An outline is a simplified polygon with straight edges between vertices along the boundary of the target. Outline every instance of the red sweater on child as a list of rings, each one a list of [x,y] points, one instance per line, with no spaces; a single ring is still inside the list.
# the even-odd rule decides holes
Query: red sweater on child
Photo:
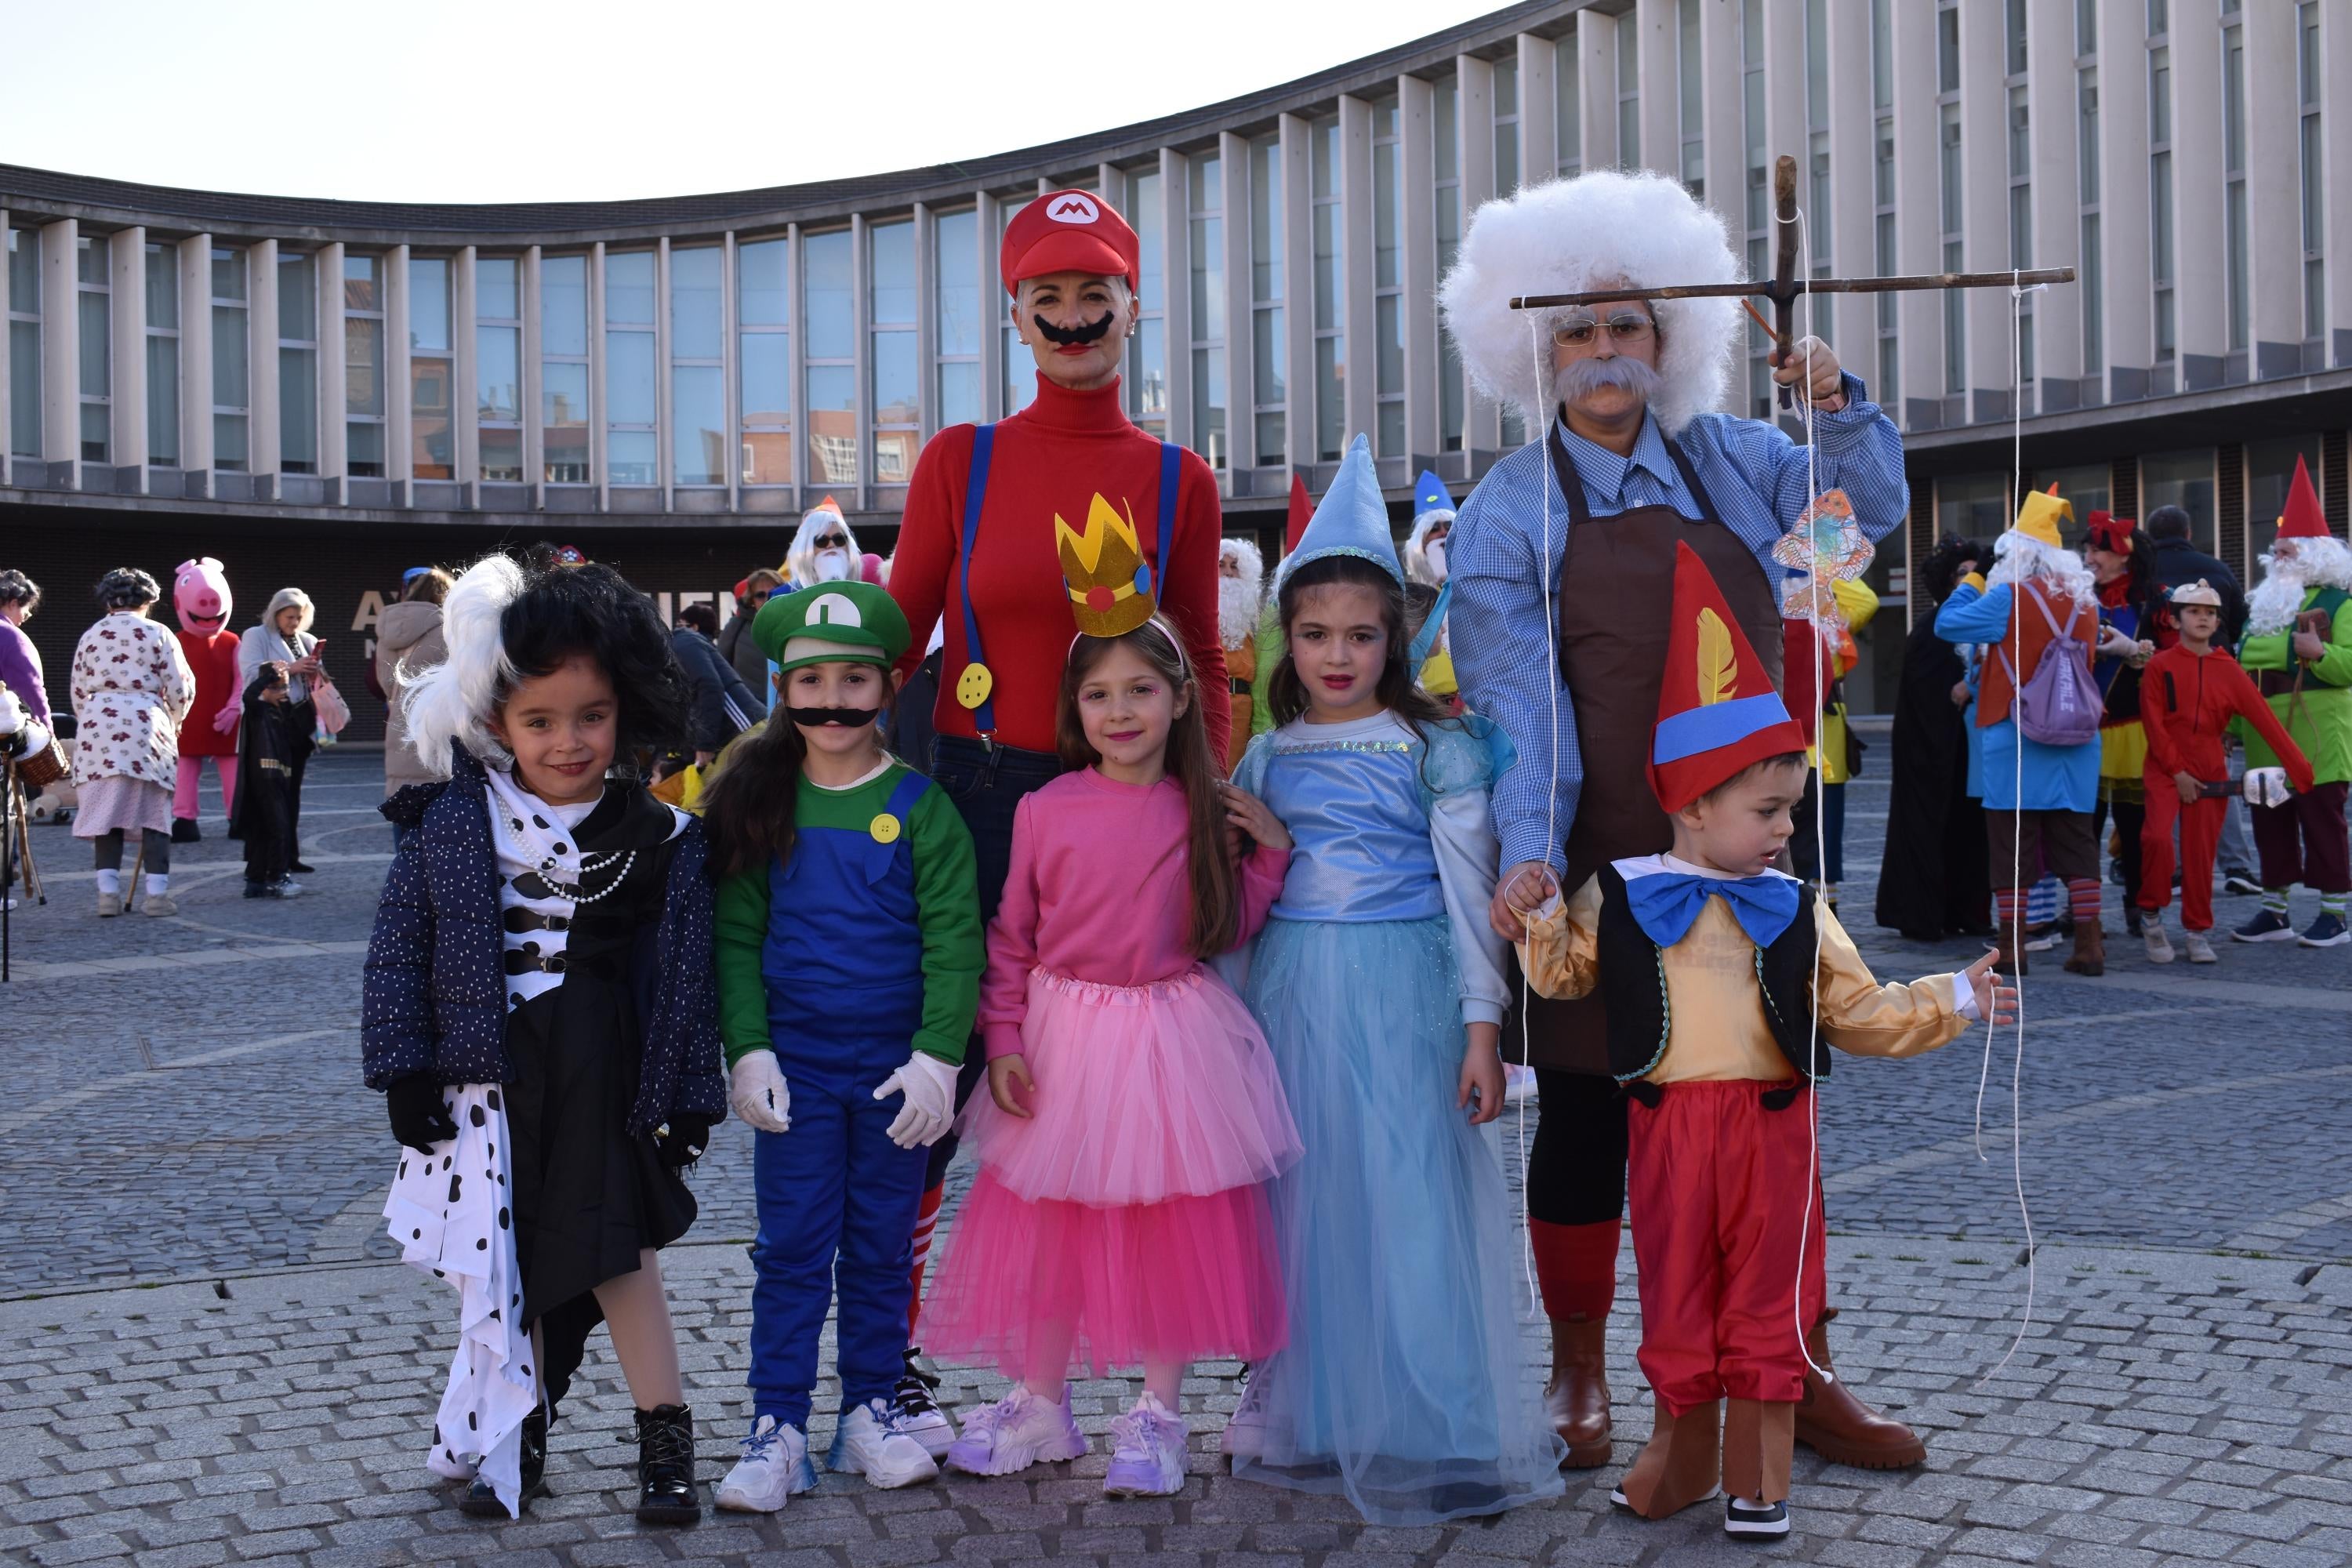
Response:
[[[1076,627],[1056,552],[1055,518],[1082,530],[1097,493],[1133,521],[1147,560],[1158,554],[1160,442],[1134,425],[1125,414],[1118,382],[1096,392],[1071,393],[1040,375],[1035,402],[996,426],[981,533],[973,551],[972,603],[990,670],[997,739],[1016,748],[1054,752],[1059,687]],[[957,677],[970,660],[963,616],[960,542],[975,427],[961,424],[942,430],[921,450],[908,496],[888,587],[916,636],[900,667],[909,672],[923,659],[926,633],[943,615],[946,643],[934,721],[939,734],[976,737],[975,715],[956,698]],[[1218,623],[1218,544],[1223,522],[1215,477],[1197,453],[1181,453],[1171,563],[1155,572],[1160,609],[1182,634],[1202,698],[1212,748],[1224,759],[1231,716]]]
[[[2299,792],[2313,788],[2311,764],[2277,721],[2253,682],[2229,653],[2213,647],[2200,657],[2182,643],[2159,651],[2146,668],[2140,683],[2140,703],[2148,748],[2147,773],[2168,781],[2183,771],[2202,782],[2221,782],[2228,777],[2224,741],[2231,716],[2243,716],[2273,749]]]

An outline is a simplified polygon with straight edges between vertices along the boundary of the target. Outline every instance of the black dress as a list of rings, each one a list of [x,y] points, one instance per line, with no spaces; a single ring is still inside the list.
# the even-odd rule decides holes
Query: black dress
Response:
[[[1951,701],[1950,691],[1966,678],[1965,666],[1955,647],[1936,635],[1931,609],[1914,623],[1906,641],[1892,735],[1890,809],[1874,912],[1875,922],[1915,941],[1937,941],[1949,934],[1983,934],[1990,931],[1990,855],[1981,804],[1966,793],[1968,757],[1964,710]]]
[[[519,1266],[524,1292],[523,1323],[542,1329],[542,1373],[551,1408],[581,1362],[587,1337],[604,1318],[593,1289],[640,1268],[640,1251],[664,1247],[685,1234],[698,1215],[696,1201],[677,1170],[663,1163],[651,1130],[630,1135],[625,1125],[637,1090],[642,1047],[641,997],[648,995],[653,936],[660,920],[677,818],[642,789],[614,784],[575,830],[579,849],[590,855],[636,853],[625,868],[589,871],[562,950],[541,958],[527,948],[506,952],[508,972],[559,966],[562,984],[524,1000],[506,1016],[506,1042],[516,1077],[506,1089]],[[511,934],[540,929],[544,917],[509,906],[501,914]]]

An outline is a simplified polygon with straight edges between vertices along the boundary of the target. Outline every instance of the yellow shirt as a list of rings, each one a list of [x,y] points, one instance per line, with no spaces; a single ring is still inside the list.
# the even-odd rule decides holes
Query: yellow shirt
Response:
[[[1670,1022],[1669,1044],[1647,1079],[1653,1082],[1788,1079],[1794,1068],[1771,1033],[1756,976],[1756,947],[1722,897],[1709,897],[1681,942],[1663,951]],[[1815,902],[1822,941],[1816,990],[1822,1037],[1851,1055],[1911,1057],[1941,1047],[1965,1032],[1968,1021],[1958,1013],[1958,976],[1938,973],[1910,984],[1878,984],[1831,910]],[[1601,894],[1597,876],[1589,879],[1563,907],[1556,903],[1525,920],[1529,938],[1518,947],[1529,985],[1545,996],[1573,999],[1591,994],[1598,981],[1597,932]]]

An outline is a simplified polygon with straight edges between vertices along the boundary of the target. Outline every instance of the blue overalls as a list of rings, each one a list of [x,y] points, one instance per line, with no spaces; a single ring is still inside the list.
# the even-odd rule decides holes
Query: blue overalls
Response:
[[[903,1107],[900,1096],[877,1101],[873,1091],[906,1061],[923,1014],[924,979],[908,816],[930,783],[910,772],[894,787],[886,810],[900,829],[887,845],[864,829],[799,827],[789,859],[770,868],[770,919],[762,955],[772,1042],[791,1094],[788,1131],[755,1133],[754,1176],[759,1215],[750,1378],[756,1411],[805,1430],[829,1300],[838,1295],[837,1366],[845,1414],[876,1398],[889,1398],[902,1372],[910,1293],[911,1245],[929,1152],[896,1146],[886,1131]]]

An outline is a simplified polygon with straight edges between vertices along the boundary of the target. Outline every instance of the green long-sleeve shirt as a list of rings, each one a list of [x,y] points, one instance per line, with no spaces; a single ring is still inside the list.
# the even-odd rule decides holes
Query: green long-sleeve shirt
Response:
[[[985,953],[973,846],[969,832],[944,792],[935,787],[921,793],[904,825],[913,862],[924,991],[921,1022],[910,1046],[950,1063],[961,1062],[973,1026]],[[719,883],[714,904],[720,1037],[730,1066],[751,1050],[772,1048],[763,956],[771,913],[771,868],[763,866],[730,874]],[[908,768],[896,761],[876,777],[846,789],[826,789],[802,780],[796,792],[795,822],[800,831],[829,827],[867,836]],[[819,947],[834,955],[845,984],[871,984],[859,969],[860,932],[845,930],[820,933]]]
[[[2332,610],[2330,633],[2322,658],[2305,666],[2301,692],[2269,697],[2271,709],[2312,763],[2316,784],[2352,780],[2352,610],[2344,606],[2339,595],[2326,595]],[[2291,628],[2263,636],[2250,636],[2242,643],[2238,661],[2250,673],[2294,670]],[[2274,766],[2278,762],[2271,747],[2244,721],[2235,721],[2232,727],[2244,742],[2249,767]],[[2306,612],[2321,602],[2323,590],[2307,590],[2301,607]]]

